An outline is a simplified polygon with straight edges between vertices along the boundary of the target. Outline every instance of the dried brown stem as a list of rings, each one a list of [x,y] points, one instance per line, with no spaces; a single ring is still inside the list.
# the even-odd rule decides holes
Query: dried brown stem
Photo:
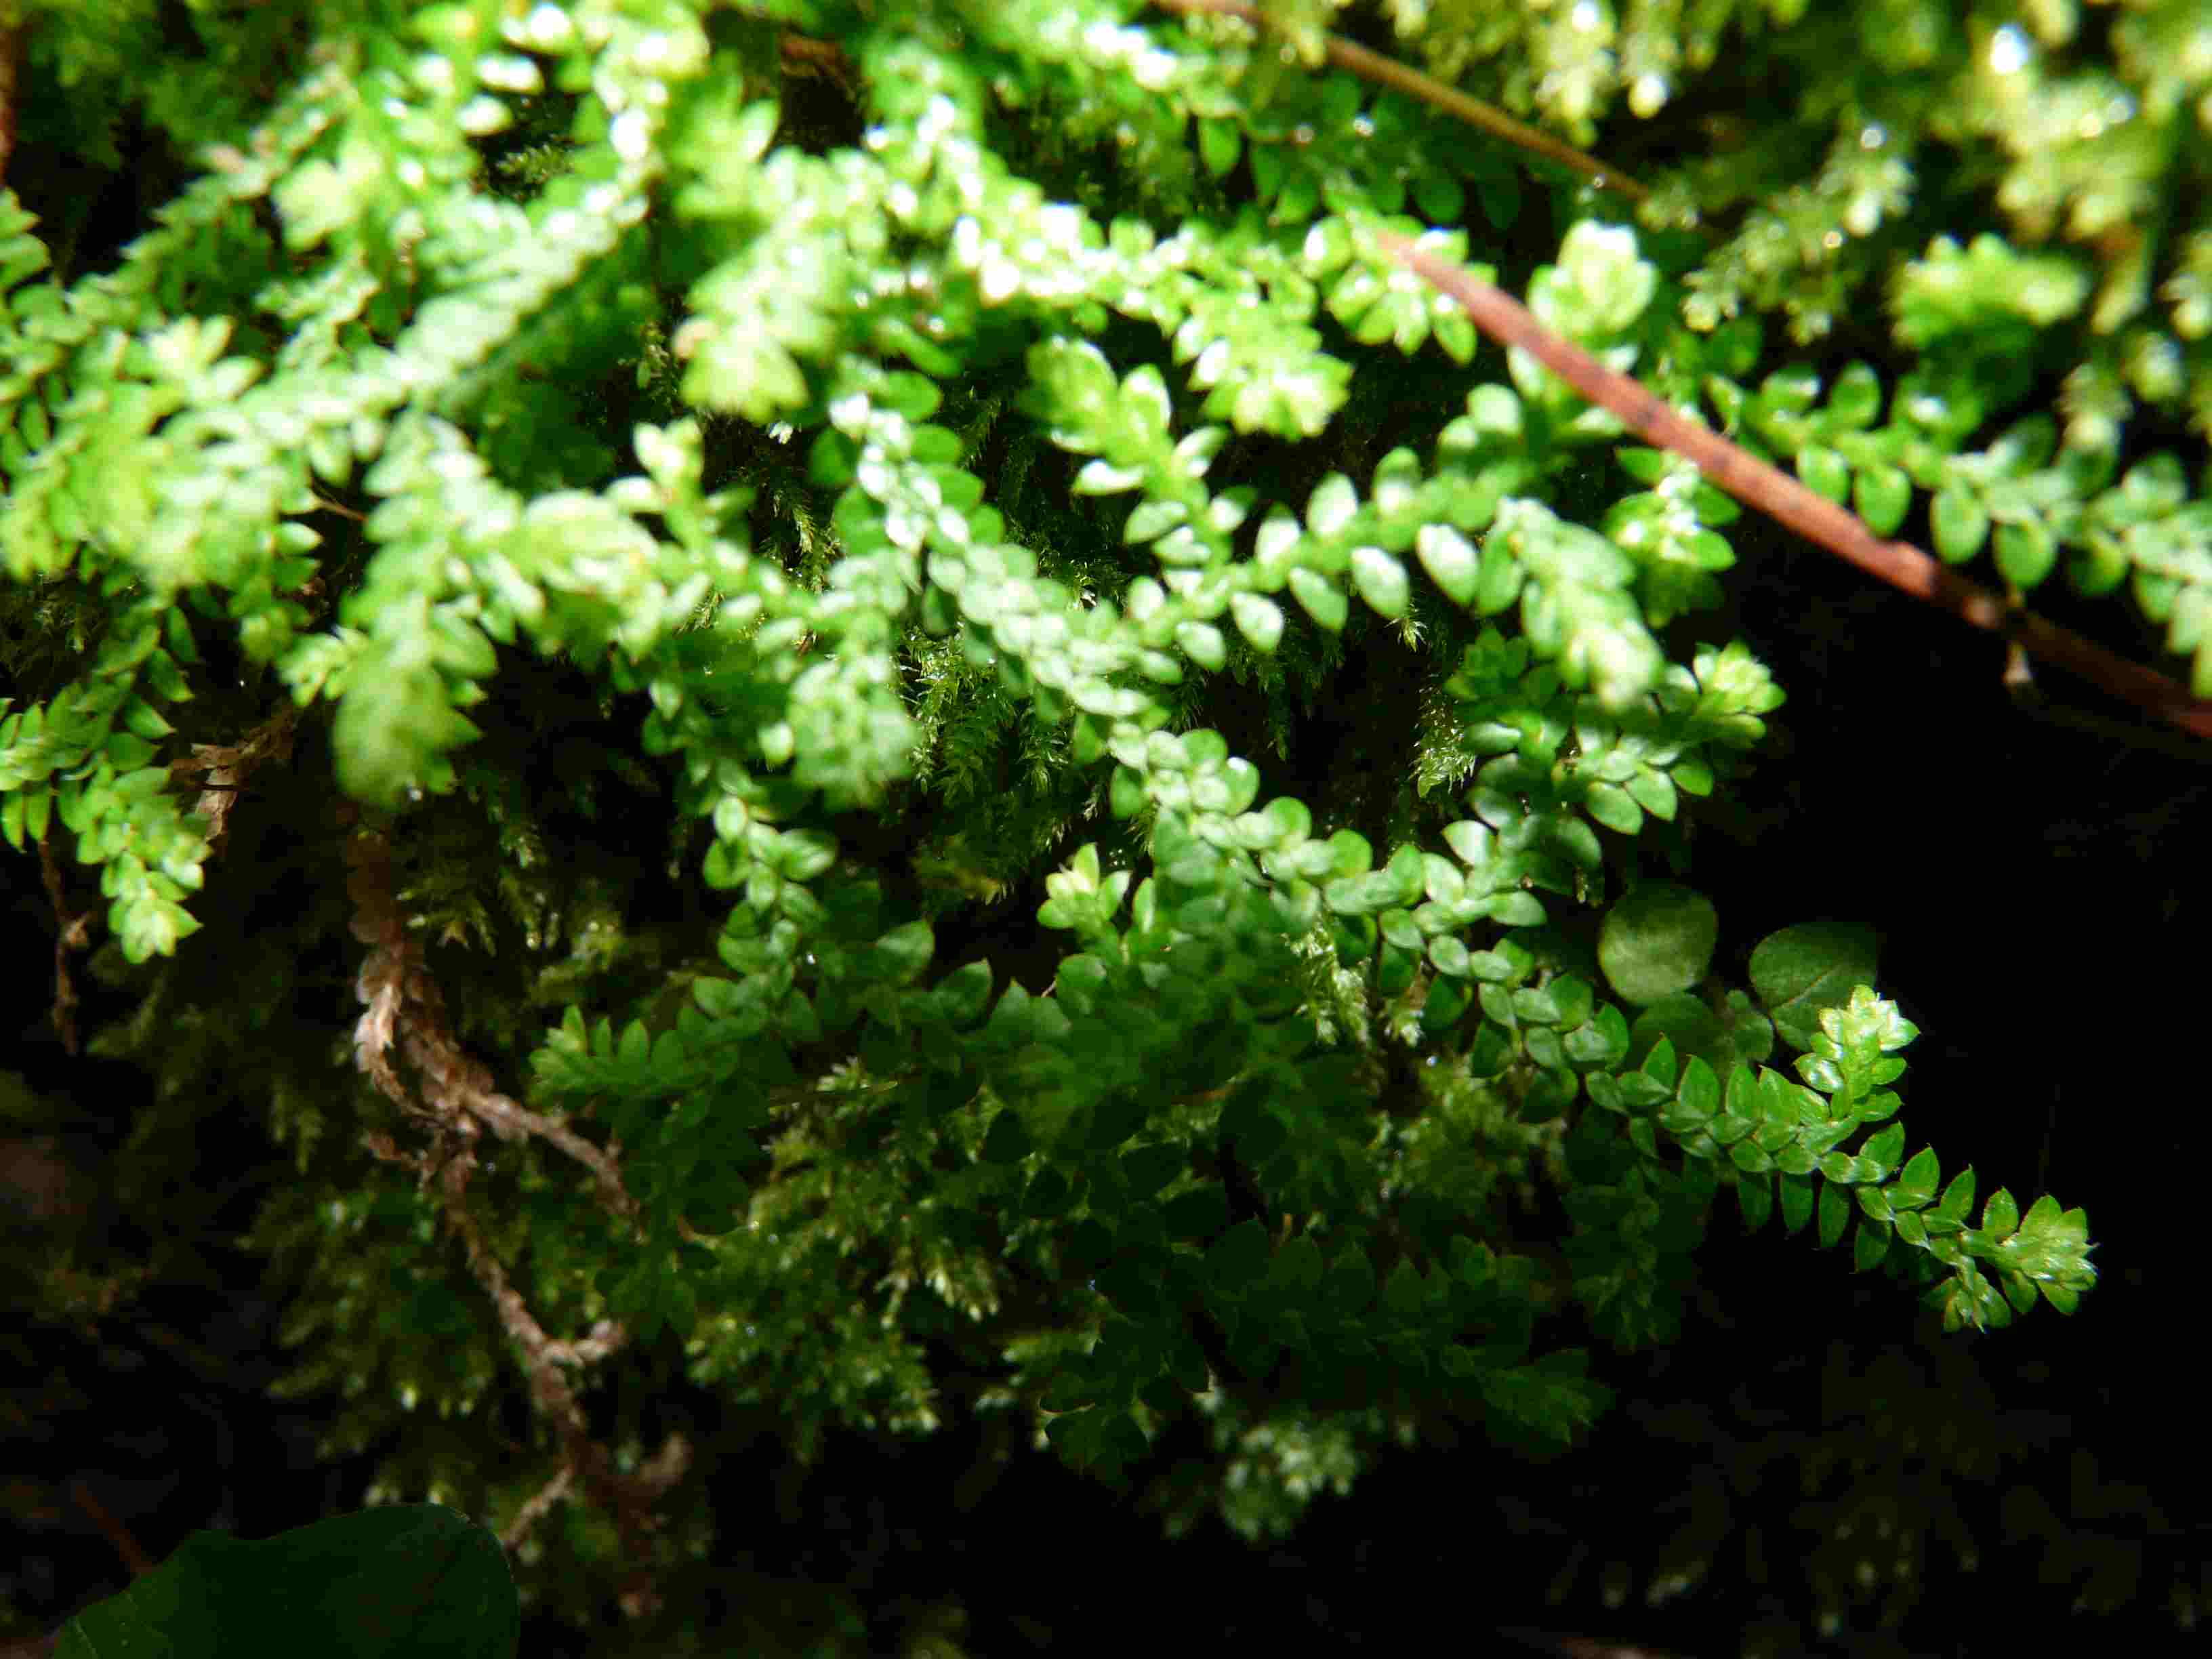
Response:
[[[16,139],[18,98],[24,29],[21,25],[0,29],[0,184],[4,181]]]
[[[2003,635],[2037,655],[2198,737],[2212,737],[2212,702],[2198,700],[2167,678],[2021,609],[1956,574],[1911,544],[1880,538],[1859,518],[1705,426],[1686,418],[1640,382],[1605,367],[1582,349],[1544,328],[1526,308],[1498,289],[1391,233],[1378,233],[1383,251],[1460,304],[1481,331],[1505,346],[1520,348],[1648,441],[1691,459],[1714,484],[1792,530],[1904,592],[1983,629]]]
[[[355,906],[354,933],[374,946],[357,978],[357,992],[367,1008],[356,1030],[356,1063],[389,1098],[415,1116],[427,1117],[472,1142],[481,1123],[507,1142],[532,1134],[546,1139],[592,1171],[610,1211],[632,1219],[638,1210],[611,1154],[553,1117],[531,1110],[495,1088],[490,1071],[464,1052],[447,1018],[441,990],[393,898],[389,845],[380,834],[363,830],[349,842],[349,892]],[[431,1109],[426,1111],[390,1062],[389,1050],[397,1038],[423,1081]]]
[[[57,919],[54,952],[55,995],[51,1016],[68,1054],[76,1056],[79,1045],[74,1012],[78,1001],[69,970],[69,955],[87,945],[89,936],[90,913],[73,911],[68,906],[62,875],[52,837],[45,837],[40,842],[42,877]]]
[[[483,1126],[507,1140],[533,1133],[550,1140],[592,1171],[609,1210],[634,1220],[637,1206],[624,1188],[614,1154],[495,1091],[489,1071],[464,1052],[447,1018],[441,994],[396,897],[388,838],[375,829],[356,828],[346,846],[353,933],[371,947],[356,981],[365,1008],[355,1030],[356,1063],[409,1117],[432,1127],[435,1147],[425,1152],[404,1149],[380,1131],[362,1136],[374,1155],[415,1171],[426,1189],[435,1187],[444,1218],[463,1245],[468,1266],[521,1355],[535,1409],[552,1427],[562,1446],[562,1472],[527,1502],[508,1529],[507,1543],[517,1542],[576,1479],[618,1524],[628,1559],[620,1602],[630,1617],[643,1617],[659,1604],[650,1539],[660,1523],[654,1506],[687,1468],[690,1449],[682,1435],[672,1436],[654,1460],[633,1474],[619,1471],[605,1447],[592,1439],[576,1390],[562,1368],[606,1359],[625,1345],[629,1334],[618,1321],[600,1320],[586,1338],[562,1341],[550,1338],[489,1244],[465,1199]],[[421,1084],[420,1096],[399,1073],[390,1051],[399,1042]]]
[[[689,1445],[681,1435],[672,1436],[651,1466],[629,1476],[617,1469],[606,1449],[592,1438],[580,1401],[552,1351],[555,1346],[485,1240],[465,1205],[463,1160],[449,1163],[444,1179],[446,1217],[461,1239],[471,1270],[498,1311],[502,1327],[525,1353],[533,1402],[562,1441],[564,1468],[579,1474],[596,1503],[614,1518],[624,1541],[628,1565],[622,1595],[624,1610],[633,1617],[645,1616],[659,1606],[650,1539],[660,1524],[654,1505],[689,1466]],[[626,1334],[617,1324],[609,1332],[608,1351],[617,1346]]]
[[[135,1579],[152,1571],[155,1565],[127,1526],[110,1513],[98,1500],[85,1480],[79,1477],[71,1482],[71,1497],[116,1550]]]
[[[189,812],[204,819],[211,857],[221,850],[230,812],[255,772],[268,763],[289,761],[298,711],[288,705],[252,732],[240,743],[227,744],[193,744],[191,755],[170,763],[172,777],[182,781],[195,774],[201,775],[200,793]]]
[[[1648,198],[1648,189],[1620,171],[1547,133],[1410,67],[1333,33],[1323,36],[1328,62],[1370,81],[1401,91],[1518,148],[1546,158],[1590,178],[1595,184],[1638,202]],[[1270,21],[1259,7],[1244,0],[1154,0],[1166,9],[1185,14],[1206,13],[1234,17],[1256,27],[1267,27]]]
[[[500,1536],[502,1546],[510,1552],[518,1548],[528,1537],[538,1521],[568,1495],[574,1480],[574,1468],[565,1462],[546,1485],[526,1502]]]

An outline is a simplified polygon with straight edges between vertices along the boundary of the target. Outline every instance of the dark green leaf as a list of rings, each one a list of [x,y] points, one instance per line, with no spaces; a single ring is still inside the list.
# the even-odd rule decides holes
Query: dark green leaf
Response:
[[[1640,1006],[1689,988],[1705,977],[1717,939],[1717,914],[1709,900],[1693,890],[1669,882],[1645,882],[1617,902],[1607,914],[1600,932],[1599,960],[1609,982],[1626,1000]]]
[[[1206,1183],[1176,1197],[1161,1208],[1161,1224],[1171,1237],[1194,1239],[1212,1237],[1228,1222],[1229,1210],[1224,1189],[1219,1182]]]
[[[338,1659],[510,1659],[519,1641],[519,1605],[502,1548],[493,1533],[451,1510],[430,1504],[372,1508],[253,1542],[215,1532],[196,1532],[170,1559],[119,1595],[82,1612],[62,1631],[56,1659],[103,1659],[137,1653],[173,1659],[277,1659],[307,1652]]]
[[[1822,1248],[1832,1248],[1839,1242],[1850,1218],[1850,1202],[1844,1188],[1832,1182],[1822,1186],[1818,1204],[1819,1222],[1817,1237]]]
[[[1425,1280],[1410,1259],[1401,1257],[1382,1286],[1382,1304],[1385,1310],[1402,1319],[1414,1318],[1422,1311],[1425,1292]]]
[[[994,1118],[980,1150],[980,1157],[987,1164],[1001,1166],[1010,1165],[1018,1162],[1032,1150],[1033,1143],[1026,1126],[1017,1113],[1010,1109],[1002,1109]]]
[[[1781,1206],[1785,1231],[1792,1235],[1800,1232],[1812,1216],[1815,1200],[1815,1183],[1800,1172],[1785,1172],[1779,1182]]]
[[[988,959],[969,963],[940,980],[933,989],[941,1014],[956,1028],[966,1028],[981,1018],[989,998],[994,976]]]
[[[1890,1231],[1878,1223],[1862,1219],[1854,1241],[1854,1266],[1856,1270],[1865,1271],[1879,1267],[1888,1254],[1891,1240]]]
[[[1771,1181],[1763,1176],[1739,1173],[1735,1177],[1735,1186],[1747,1231],[1756,1232],[1773,1212],[1775,1200]]]
[[[1267,1269],[1271,1251],[1267,1231],[1256,1218],[1243,1221],[1223,1234],[1205,1254],[1205,1269],[1209,1279],[1224,1295],[1239,1296],[1261,1278]]]
[[[1753,949],[1749,965],[1752,981],[1779,1032],[1798,1049],[1810,1049],[1822,1011],[1846,1004],[1855,986],[1873,986],[1878,939],[1870,928],[1850,924],[1822,922],[1785,928],[1768,936]]]
[[[1347,1319],[1361,1312],[1374,1300],[1376,1277],[1371,1261],[1356,1240],[1345,1243],[1330,1262],[1324,1279],[1323,1297],[1334,1312]]]

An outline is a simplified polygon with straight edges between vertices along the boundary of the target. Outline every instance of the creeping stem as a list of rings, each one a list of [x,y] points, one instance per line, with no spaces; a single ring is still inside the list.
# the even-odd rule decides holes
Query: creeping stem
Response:
[[[1703,425],[1686,418],[1640,382],[1603,366],[1583,349],[1544,328],[1524,307],[1493,286],[1416,246],[1410,239],[1386,231],[1376,239],[1386,252],[1458,303],[1481,331],[1505,346],[1520,348],[1648,441],[1689,459],[1714,484],[1797,533],[1893,586],[1980,629],[2004,635],[2028,651],[2198,737],[2212,737],[2212,702],[2194,698],[2176,682],[2021,609],[1962,578],[1912,544],[1879,538],[1856,516]]]
[[[1545,157],[1590,178],[1596,184],[1638,202],[1648,197],[1647,189],[1617,169],[1491,106],[1395,60],[1334,34],[1323,35],[1328,61],[1368,80],[1408,94],[1522,149]],[[1257,27],[1269,21],[1260,7],[1245,0],[1155,0],[1165,9],[1186,14],[1207,13],[1237,18]]]

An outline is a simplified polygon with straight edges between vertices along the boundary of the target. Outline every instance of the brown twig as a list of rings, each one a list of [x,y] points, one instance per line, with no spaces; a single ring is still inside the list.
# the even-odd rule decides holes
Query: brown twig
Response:
[[[73,1057],[78,1053],[78,1039],[74,1012],[78,1000],[69,970],[69,957],[73,951],[83,948],[89,937],[90,913],[71,910],[68,906],[61,872],[52,837],[45,837],[40,842],[42,878],[57,920],[54,954],[55,995],[51,1016],[68,1054]]]
[[[372,947],[358,975],[356,990],[367,1008],[355,1026],[356,1064],[411,1119],[431,1126],[434,1144],[423,1151],[404,1149],[381,1131],[362,1137],[374,1155],[415,1171],[425,1190],[434,1188],[445,1219],[462,1244],[469,1267],[522,1357],[534,1407],[562,1442],[562,1469],[517,1515],[504,1541],[514,1545],[577,1481],[616,1522],[628,1559],[619,1601],[629,1617],[645,1617],[659,1605],[652,1537],[661,1524],[656,1505],[689,1468],[690,1445],[682,1434],[671,1435],[656,1457],[634,1472],[623,1472],[592,1435],[575,1386],[562,1370],[608,1359],[627,1343],[629,1334],[620,1322],[602,1319],[586,1337],[563,1341],[550,1336],[491,1248],[465,1201],[483,1127],[507,1140],[532,1134],[548,1139],[591,1170],[610,1212],[634,1221],[638,1207],[623,1186],[614,1146],[602,1150],[556,1120],[526,1109],[495,1089],[490,1071],[464,1052],[446,1016],[443,999],[397,897],[388,836],[342,809],[340,822],[355,826],[346,847],[353,934]],[[420,1094],[400,1074],[391,1052],[396,1042],[413,1066]]]
[[[801,77],[824,76],[836,82],[849,92],[853,67],[838,42],[810,37],[788,30],[779,36],[780,64],[785,74]]]
[[[0,183],[4,181],[16,139],[18,94],[24,30],[21,25],[0,29]]]
[[[661,1526],[656,1503],[683,1475],[689,1465],[690,1444],[681,1434],[672,1435],[650,1465],[630,1474],[619,1470],[605,1448],[592,1437],[580,1401],[552,1351],[555,1345],[509,1279],[462,1200],[466,1179],[460,1160],[453,1162],[442,1181],[447,1219],[460,1237],[471,1273],[493,1303],[507,1334],[523,1349],[533,1403],[562,1441],[564,1469],[574,1470],[595,1501],[614,1519],[624,1541],[627,1565],[621,1595],[624,1611],[637,1618],[656,1610],[659,1601],[649,1538]],[[627,1334],[617,1324],[609,1349]]]
[[[1334,34],[1323,35],[1327,59],[1334,65],[1406,94],[1521,149],[1542,156],[1590,178],[1595,184],[1639,202],[1649,196],[1647,188],[1620,170],[1499,110],[1401,63]],[[1249,0],[1154,0],[1159,6],[1184,14],[1206,13],[1233,17],[1256,27],[1267,27],[1272,21]]]
[[[116,1550],[135,1578],[151,1571],[155,1565],[128,1528],[115,1517],[99,1502],[85,1480],[79,1477],[71,1482],[71,1497]]]
[[[540,1520],[567,1497],[574,1482],[574,1466],[565,1462],[546,1484],[525,1503],[500,1536],[502,1547],[512,1553],[526,1541]]]
[[[1507,347],[1518,347],[1648,441],[1691,459],[1714,484],[1802,536],[1904,592],[1980,629],[2004,635],[2039,656],[2198,737],[2212,737],[2212,702],[2195,698],[2174,681],[2023,610],[1956,574],[1911,544],[1880,539],[1859,518],[1705,426],[1686,418],[1640,382],[1605,367],[1582,349],[1544,328],[1528,310],[1502,291],[1391,233],[1377,233],[1382,250],[1460,304],[1481,331]]]
[[[254,772],[267,763],[289,760],[298,714],[288,705],[235,744],[192,744],[192,755],[170,763],[172,778],[185,781],[196,774],[201,775],[200,792],[189,812],[204,819],[211,857],[221,850],[230,811]]]
[[[355,935],[374,946],[357,976],[357,992],[367,1008],[356,1027],[356,1064],[402,1110],[438,1124],[472,1145],[483,1125],[506,1142],[532,1134],[549,1141],[592,1172],[611,1212],[634,1220],[638,1211],[612,1155],[552,1117],[529,1109],[496,1089],[490,1071],[464,1051],[446,1016],[441,992],[394,896],[390,845],[382,834],[363,830],[350,837],[346,850]],[[424,1106],[392,1065],[389,1052],[396,1039],[422,1079],[428,1103]]]

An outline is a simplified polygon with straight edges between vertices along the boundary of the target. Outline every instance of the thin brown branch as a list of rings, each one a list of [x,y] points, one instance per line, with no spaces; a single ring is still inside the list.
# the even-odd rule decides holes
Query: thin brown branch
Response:
[[[497,1310],[502,1327],[524,1353],[533,1403],[562,1442],[564,1467],[574,1470],[596,1503],[614,1519],[624,1542],[627,1565],[621,1600],[629,1617],[645,1617],[660,1603],[650,1540],[661,1524],[654,1505],[688,1468],[689,1445],[681,1434],[672,1436],[651,1466],[628,1475],[617,1468],[605,1448],[592,1438],[579,1398],[550,1351],[554,1346],[482,1235],[465,1202],[465,1175],[458,1159],[443,1179],[445,1215],[460,1239],[471,1272]],[[608,1347],[619,1346],[626,1333],[615,1324]]]
[[[349,892],[355,906],[354,934],[374,946],[357,977],[357,993],[367,1009],[356,1024],[356,1063],[403,1111],[435,1121],[473,1142],[481,1123],[507,1142],[532,1133],[546,1139],[592,1171],[610,1211],[631,1219],[638,1212],[612,1156],[553,1117],[531,1110],[497,1090],[489,1070],[464,1052],[446,1017],[441,993],[393,896],[389,845],[381,834],[362,830],[348,841]],[[390,1050],[397,1040],[422,1081],[427,1109],[390,1063]]]
[[[623,1185],[615,1148],[602,1151],[556,1120],[527,1109],[495,1089],[489,1071],[464,1052],[447,1018],[441,994],[398,901],[386,834],[356,824],[345,847],[353,934],[371,947],[357,978],[356,991],[366,1009],[355,1027],[356,1063],[410,1118],[432,1126],[436,1145],[430,1152],[406,1151],[379,1130],[362,1137],[372,1154],[415,1170],[426,1189],[434,1186],[445,1221],[461,1243],[469,1267],[512,1341],[520,1351],[535,1411],[551,1425],[562,1445],[562,1473],[526,1504],[509,1530],[515,1541],[577,1480],[617,1524],[628,1562],[619,1601],[627,1615],[643,1618],[660,1604],[652,1537],[661,1523],[655,1505],[689,1467],[690,1445],[681,1434],[671,1436],[653,1461],[624,1474],[591,1433],[574,1385],[562,1370],[605,1360],[623,1347],[629,1335],[620,1322],[602,1318],[584,1338],[560,1341],[549,1335],[489,1243],[466,1201],[483,1125],[506,1140],[537,1133],[592,1169],[609,1209],[635,1219],[637,1206]],[[419,1097],[392,1061],[394,1042],[403,1048],[422,1086]],[[340,822],[354,825],[356,815],[342,808]]]
[[[0,182],[3,184],[15,143],[18,122],[17,117],[24,28],[20,25],[0,29]]]
[[[74,1480],[70,1487],[72,1498],[117,1552],[135,1578],[151,1571],[155,1565],[127,1526],[112,1516],[98,1500],[85,1480],[80,1478]]]
[[[42,878],[57,920],[54,953],[55,994],[51,1016],[68,1054],[76,1056],[79,1046],[74,1012],[78,1001],[69,970],[69,955],[85,945],[89,937],[90,913],[73,911],[68,906],[62,875],[51,836],[40,841]]]
[[[2212,737],[2212,702],[2195,698],[2175,681],[2008,603],[1951,571],[1911,544],[1879,538],[1859,518],[1701,424],[1685,417],[1640,382],[1605,367],[1582,349],[1544,328],[1526,308],[1498,289],[1393,233],[1377,233],[1382,250],[1460,304],[1480,329],[1501,344],[1522,349],[1650,443],[1690,459],[1713,483],[1802,536],[1905,592],[1979,629],[2005,635],[2039,656],[2198,737]]]
[[[1328,62],[1368,80],[1399,90],[1522,149],[1542,156],[1590,178],[1595,184],[1640,203],[1649,196],[1647,188],[1619,169],[1446,84],[1395,60],[1332,33],[1323,36]],[[1258,27],[1270,21],[1259,7],[1244,0],[1154,0],[1159,6],[1184,14],[1206,13],[1233,17]]]
[[[182,781],[197,773],[202,777],[199,793],[189,812],[204,819],[211,857],[220,852],[226,834],[228,815],[254,773],[267,763],[289,760],[298,711],[287,706],[236,744],[193,744],[191,756],[170,762],[171,777]]]
[[[565,1461],[547,1484],[526,1502],[500,1536],[502,1546],[511,1553],[519,1548],[527,1539],[539,1520],[568,1494],[574,1480],[574,1468]]]
[[[779,36],[780,64],[786,75],[804,77],[824,76],[850,92],[853,65],[837,42],[813,38],[788,30]]]

